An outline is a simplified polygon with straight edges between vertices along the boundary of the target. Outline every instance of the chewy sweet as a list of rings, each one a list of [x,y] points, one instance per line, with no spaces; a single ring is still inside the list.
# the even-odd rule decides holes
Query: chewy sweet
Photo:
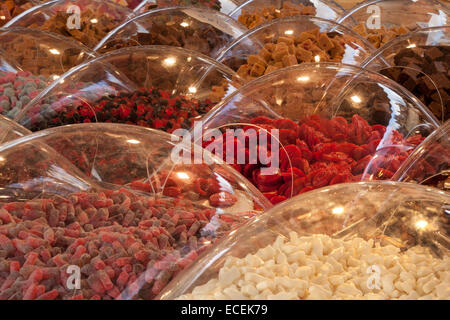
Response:
[[[244,25],[249,29],[253,28],[265,22],[280,18],[293,16],[308,15],[315,15],[316,11],[315,7],[311,5],[296,4],[289,2],[283,2],[283,5],[280,7],[271,6],[260,8],[256,8],[252,10],[243,10],[241,15],[238,17],[238,21]]]
[[[14,118],[19,112],[51,82],[51,79],[41,76],[37,76],[33,75],[29,72],[20,71],[16,73],[6,73],[0,71],[0,113],[10,118]]]
[[[411,31],[407,27],[403,26],[388,28],[383,26],[379,29],[367,29],[364,23],[359,25],[352,29],[365,38],[376,48],[380,48],[385,44],[399,36],[407,33]]]
[[[187,200],[141,196],[122,188],[116,191],[105,190],[101,192],[75,193],[65,198],[60,197],[29,200],[25,202],[9,202],[0,205],[0,299],[23,300],[88,299],[92,300],[131,299],[152,299],[159,293],[174,275],[188,265],[213,241],[230,228],[230,224],[219,218],[215,218],[213,227],[209,222],[215,215],[215,210],[196,206]],[[69,271],[78,268],[81,276],[79,289],[68,287]]]
[[[264,39],[265,45],[257,54],[248,56],[246,63],[239,66],[237,73],[244,79],[249,81],[282,68],[309,62],[341,62],[345,51],[345,38],[337,34],[320,32],[318,28],[312,30],[303,32],[296,37],[288,35],[276,37],[271,35]]]

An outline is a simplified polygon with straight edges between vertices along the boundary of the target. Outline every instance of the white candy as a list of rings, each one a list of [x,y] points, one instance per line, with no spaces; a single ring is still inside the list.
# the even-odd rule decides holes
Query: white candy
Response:
[[[256,254],[250,254],[243,258],[228,257],[217,278],[193,289],[192,293],[183,296],[178,299],[384,299],[450,299],[450,257],[442,259],[435,258],[423,248],[415,247],[401,253],[399,249],[391,245],[382,246],[371,239],[367,241],[361,238],[346,240],[336,239],[323,235],[300,237],[292,231],[287,238],[279,236],[272,245],[258,250]]]

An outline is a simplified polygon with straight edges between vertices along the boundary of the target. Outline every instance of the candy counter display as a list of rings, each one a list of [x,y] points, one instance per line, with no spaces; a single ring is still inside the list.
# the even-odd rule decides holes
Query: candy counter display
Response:
[[[399,85],[381,75],[350,66],[324,63],[296,66],[277,71],[247,84],[228,97],[203,118],[203,142],[196,140],[209,150],[214,152],[250,180],[271,202],[276,203],[301,193],[332,184],[362,180],[390,179],[410,153],[438,126],[438,122],[426,108]],[[243,129],[230,131],[226,129]]]
[[[209,163],[187,164],[172,161],[170,156],[175,147],[174,137],[162,132],[134,126],[105,124],[83,124],[50,129],[0,146],[0,155],[5,159],[0,168],[9,178],[2,191],[0,238],[4,253],[0,260],[0,294],[2,299],[150,299],[160,292],[173,276],[192,262],[206,248],[229,231],[270,206],[261,194],[230,168],[217,162],[216,158],[205,153],[203,159]],[[55,159],[48,167],[42,152],[71,160],[93,179],[98,181],[95,189],[91,182],[86,190],[67,192],[69,188],[53,190],[48,185],[52,178],[64,178]],[[15,167],[12,160],[24,153],[35,155],[26,159],[27,164],[36,161],[41,171],[30,177],[16,173],[25,166]],[[69,266],[79,268],[81,272],[80,289],[73,291],[66,287],[67,278],[63,275]],[[177,144],[178,151],[193,155],[192,144]],[[39,175],[47,184],[45,192],[36,194],[39,184],[34,183]],[[75,180],[71,179],[60,184],[62,188]],[[20,184],[14,180],[18,175],[22,179]]]
[[[226,15],[216,11],[199,7],[186,6],[182,7],[174,7],[151,10],[136,17],[126,22],[109,34],[96,46],[95,50],[102,53],[116,49],[125,47],[147,45],[169,45],[194,50],[209,56],[214,57],[229,44],[247,31],[246,28]]]
[[[2,27],[7,23],[13,18],[25,11],[33,7],[34,5],[33,1],[23,0],[6,0],[1,2],[0,5],[0,27]]]
[[[437,118],[443,122],[449,119],[450,113],[449,107],[450,103],[450,77],[448,72],[450,65],[450,27],[436,27],[423,29],[409,33],[396,39],[385,46],[378,51],[370,58],[363,65],[367,68],[381,73],[396,81],[407,89],[423,102],[433,113]],[[380,65],[380,61],[385,61],[387,64]]]
[[[450,200],[450,195],[428,188],[410,184],[383,182],[372,182],[335,186],[302,195],[276,207],[246,224],[235,233],[212,248],[193,265],[178,276],[161,295],[161,299],[292,299],[450,299],[449,256],[448,240],[450,220],[445,208]]]
[[[0,52],[2,64],[0,68],[0,113],[9,117],[13,118],[34,98],[51,83],[71,68],[95,56],[92,51],[78,42],[55,34],[51,34],[43,31],[21,28],[5,28],[0,30]]]
[[[23,71],[28,71],[35,75],[48,77],[53,76],[59,76],[66,72],[73,67],[78,65],[87,60],[95,57],[94,53],[88,48],[77,41],[51,33],[43,31],[18,27],[14,28],[5,28],[0,30],[0,45],[1,53],[15,60]]]
[[[309,15],[331,20],[336,20],[345,14],[345,10],[340,5],[333,1],[323,0],[319,1],[301,0],[280,1],[268,0],[249,0],[242,4],[232,12],[229,15],[250,29],[255,27],[263,23],[274,19],[292,16]]]
[[[450,9],[445,5],[439,1],[435,0],[370,0],[357,5],[344,16],[338,22],[351,28],[368,40],[375,48],[379,48],[399,36],[408,32],[423,28],[448,25],[450,21]]]
[[[132,16],[132,11],[118,4],[105,0],[53,0],[36,6],[13,19],[4,26],[7,27],[19,27],[34,28],[59,34],[76,40],[91,48],[95,47],[99,41],[117,26]]]
[[[218,11],[223,13],[228,14],[238,7],[241,3],[245,2],[242,0],[148,0],[140,2],[142,3],[134,9],[134,12],[139,13],[143,13],[150,10],[157,8],[191,5],[195,6],[204,7]]]
[[[339,62],[350,64],[359,65],[372,54],[372,47],[353,31],[331,21],[309,16],[299,16],[278,19],[261,25],[251,30],[239,38],[222,51],[217,60],[233,69],[246,80],[252,80],[279,69],[299,64],[311,62]]]
[[[414,182],[426,185],[430,185],[446,191],[450,191],[450,140],[449,136],[450,132],[450,121],[448,121],[440,127],[428,137],[423,142],[410,156],[399,169],[393,178],[393,180],[410,182]]]
[[[144,46],[132,48],[126,48],[114,51],[90,61],[67,74],[30,103],[28,108],[15,118],[18,122],[33,131],[66,124],[89,122],[109,122],[133,124],[164,130],[170,132],[180,128],[188,129],[224,97],[232,93],[243,82],[233,71],[207,57],[192,51],[174,47],[158,46]],[[114,84],[109,78],[114,72],[105,72],[106,65],[129,80],[123,80],[123,85],[112,90],[103,82],[107,80]],[[77,83],[75,88],[71,83]],[[130,86],[124,84],[129,81]]]

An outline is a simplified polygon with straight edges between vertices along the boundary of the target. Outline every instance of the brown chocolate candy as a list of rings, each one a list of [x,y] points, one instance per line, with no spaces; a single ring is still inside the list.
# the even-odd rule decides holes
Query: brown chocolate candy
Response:
[[[420,99],[433,113],[438,119],[444,121],[448,119],[450,115],[450,76],[449,72],[450,62],[450,46],[416,46],[418,47],[407,48],[402,50],[395,55],[394,60],[395,67],[385,69],[380,72],[389,77],[405,87]]]

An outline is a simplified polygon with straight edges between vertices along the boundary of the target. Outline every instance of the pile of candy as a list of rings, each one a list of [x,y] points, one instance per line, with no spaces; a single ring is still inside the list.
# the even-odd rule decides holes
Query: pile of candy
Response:
[[[90,103],[79,101],[56,108],[51,112],[37,115],[31,122],[30,130],[35,131],[47,128],[68,124],[98,122],[106,122],[131,124],[163,130],[168,132],[172,132],[179,128],[190,129],[194,120],[209,111],[215,105],[208,99],[201,101],[182,96],[173,95],[166,91],[155,88],[147,89],[143,88],[138,91],[130,93],[124,92],[114,96],[109,95],[101,98],[94,103]]]
[[[52,80],[42,76],[37,76],[33,75],[29,72],[20,71],[16,73],[5,73],[0,71],[0,113],[9,117],[10,118],[14,118],[32,99],[38,95],[40,91],[46,87]]]
[[[342,117],[336,117],[330,120],[317,115],[313,115],[296,123],[288,119],[270,119],[266,117],[258,117],[250,120],[249,125],[243,128],[243,132],[253,129],[259,137],[261,131],[267,134],[266,143],[258,143],[258,158],[254,159],[250,158],[249,141],[252,136],[236,137],[232,146],[227,146],[227,133],[225,132],[221,139],[207,141],[202,144],[212,150],[220,150],[223,144],[222,158],[226,161],[228,152],[233,152],[235,156],[231,165],[248,179],[273,203],[278,203],[298,194],[318,188],[334,184],[361,180],[365,173],[375,179],[390,179],[407,157],[424,138],[420,135],[415,135],[405,138],[395,130],[390,133],[386,133],[386,127],[382,125],[370,125],[358,115],[353,115],[351,123]],[[280,143],[279,155],[270,155],[270,131],[278,129]],[[271,168],[272,163],[267,164],[267,159],[262,159],[261,154],[278,159],[279,168],[271,174],[261,174],[261,168]],[[237,156],[241,151],[246,153],[246,164],[238,164]],[[389,140],[390,146],[377,150],[381,140]],[[366,172],[368,166],[370,170]]]
[[[274,243],[242,258],[228,257],[216,278],[211,279],[205,284],[194,288],[192,293],[179,297],[179,299],[193,299],[206,300],[215,299],[230,300],[264,299],[268,300],[359,299],[450,299],[450,273],[447,267],[450,262],[448,257],[442,259],[435,258],[423,248],[415,247],[400,255],[400,249],[392,245],[382,246],[374,245],[374,241],[357,238],[349,240],[335,239],[325,235],[316,235],[308,237],[301,237],[292,231],[288,240],[280,235]],[[372,289],[368,284],[371,274],[365,271],[372,265],[380,267],[381,287]]]
[[[449,73],[450,63],[450,47],[446,46],[413,46],[404,49],[395,54],[393,63],[396,67],[389,68],[379,71],[383,74],[396,81],[406,88],[422,101],[433,113],[437,118],[444,121],[450,118],[450,77]]]
[[[125,189],[120,190],[73,194],[67,198],[37,199],[24,202],[10,202],[0,206],[0,299],[77,299],[152,298],[159,293],[174,275],[188,265],[212,242],[232,227],[215,214],[215,210],[196,206],[187,200],[162,199],[138,195]],[[68,287],[68,280],[73,268],[80,270],[81,278],[79,289]]]
[[[318,28],[316,29],[303,32],[295,37],[289,35],[276,37],[272,37],[268,36],[265,40],[264,48],[259,51],[257,55],[250,55],[247,59],[247,63],[240,66],[237,72],[241,77],[249,81],[261,76],[282,68],[304,63],[313,62],[340,62],[345,52],[346,41],[343,37],[337,34],[322,32]]]
[[[310,5],[296,4],[288,2],[283,2],[282,8],[278,8],[274,6],[264,7],[260,9],[248,10],[243,10],[242,14],[238,17],[238,21],[250,29],[255,27],[265,22],[275,19],[284,17],[306,15],[315,15],[316,11],[314,6]]]

